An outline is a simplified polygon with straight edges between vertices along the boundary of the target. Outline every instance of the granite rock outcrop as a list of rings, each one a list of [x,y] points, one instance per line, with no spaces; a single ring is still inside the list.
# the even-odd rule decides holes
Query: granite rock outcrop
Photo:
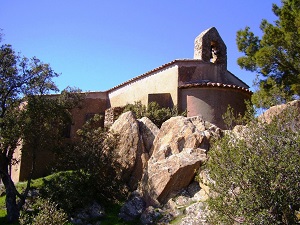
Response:
[[[111,126],[110,130],[119,134],[119,144],[117,148],[117,162],[121,165],[120,172],[132,191],[136,189],[134,197],[131,197],[121,210],[120,216],[125,220],[136,219],[144,210],[143,218],[147,217],[146,211],[153,207],[161,206],[165,204],[175,195],[190,185],[200,167],[207,159],[207,152],[209,148],[209,142],[212,137],[219,136],[221,132],[219,128],[212,124],[203,120],[201,117],[174,117],[168,120],[158,129],[148,118],[144,118],[137,120],[132,112],[126,112],[119,117],[117,121]],[[136,195],[140,197],[138,199],[143,209],[133,207],[133,200],[137,199]],[[150,210],[154,216],[157,214]]]
[[[201,117],[192,117],[188,118],[178,116],[180,117],[174,117],[166,121],[162,126],[154,141],[147,167],[143,175],[143,178],[140,185],[140,189],[147,204],[157,206],[166,203],[170,197],[174,196],[177,192],[186,187],[190,184],[199,168],[207,159],[207,152],[209,148],[209,140],[214,136],[219,136],[221,131],[218,127],[208,122],[202,120]]]

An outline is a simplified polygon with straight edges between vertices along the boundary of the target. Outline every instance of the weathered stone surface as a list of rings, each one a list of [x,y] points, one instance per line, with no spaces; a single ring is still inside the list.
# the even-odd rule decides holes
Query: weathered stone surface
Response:
[[[142,117],[144,118],[139,119],[139,125],[140,133],[142,137],[143,142],[146,152],[148,152],[149,153],[153,145],[154,140],[158,133],[159,133],[159,129],[151,120],[146,117]]]
[[[122,207],[119,214],[119,217],[126,221],[132,221],[141,216],[141,215],[145,209],[146,204],[138,192],[133,192],[130,197],[129,199]]]
[[[158,205],[162,203],[166,203],[173,194],[188,186],[194,177],[195,173],[206,159],[206,152],[209,147],[209,139],[215,135],[219,135],[220,129],[214,125],[204,121],[199,117],[193,117],[189,118],[183,117],[173,117],[164,123],[161,128],[159,134],[155,137],[152,155],[148,162],[148,166],[143,178],[141,188],[145,199],[148,205]]]
[[[87,224],[90,222],[88,221],[95,220],[93,221],[99,220],[105,216],[104,208],[96,202],[95,201],[93,202],[77,212],[74,218],[73,216],[71,219],[72,224],[76,224],[80,225],[83,224]]]
[[[156,203],[157,200],[160,203],[165,203],[170,196],[174,193],[187,186],[192,180],[195,174],[195,171],[200,167],[201,163],[206,161],[206,155],[204,151],[200,149],[196,149],[188,148],[190,149],[185,149],[181,152],[175,155],[173,155],[163,160],[159,160],[158,162],[154,162],[149,163],[148,168],[148,175],[147,190],[146,194],[147,198],[149,204]]]
[[[140,220],[142,224],[148,225],[153,224],[157,224],[158,218],[159,220],[162,216],[162,210],[158,208],[155,208],[151,206],[149,206],[142,214]]]
[[[208,215],[208,209],[207,205],[203,202],[197,202],[189,206],[185,209],[185,216],[184,216],[179,224],[182,225],[208,225],[207,219]]]
[[[204,202],[205,196],[202,195],[203,191],[199,186],[198,182],[192,182],[188,187],[182,190],[174,197],[169,199],[167,203],[161,208],[155,208],[150,206],[145,210],[141,216],[140,220],[142,224],[155,224],[159,225],[172,224],[197,224],[207,225],[206,219],[209,212],[208,212],[206,203]]]
[[[147,154],[144,150],[144,148],[140,139],[139,124],[134,114],[130,112],[123,113],[114,123],[109,130],[119,134],[119,140],[117,148],[115,150],[117,154],[116,159],[117,162],[120,166],[120,171],[118,171],[122,177],[129,185],[131,189],[135,189],[139,180],[141,179],[143,170],[145,166],[145,162],[144,158],[147,158]]]
[[[199,174],[199,185],[201,189],[199,192],[199,193],[202,197],[202,200],[207,200],[209,197],[210,192],[209,189],[209,184],[211,184],[215,182],[210,178],[209,173],[207,170],[201,170]]]
[[[179,116],[177,117],[173,117],[164,123],[161,128],[159,133],[155,139],[153,145],[154,145],[152,159],[157,160],[165,159],[172,155],[179,153],[185,148],[200,148],[204,150],[208,150],[209,146],[209,141],[210,137],[216,133],[219,134],[220,130],[219,128],[197,116],[188,118]]]
[[[293,109],[297,112],[299,112],[297,116],[300,120],[300,100],[295,100],[290,102],[286,104],[277,105],[272,107],[271,107],[261,115],[259,116],[259,120],[263,121],[264,122],[270,123],[271,122],[273,117],[282,114],[287,108]],[[300,125],[300,122],[299,123]]]
[[[227,63],[227,49],[225,44],[219,34],[216,28],[212,27],[204,31],[195,39],[194,56],[195,59],[201,59],[206,62],[210,62],[211,61],[215,63],[218,63],[226,65]]]

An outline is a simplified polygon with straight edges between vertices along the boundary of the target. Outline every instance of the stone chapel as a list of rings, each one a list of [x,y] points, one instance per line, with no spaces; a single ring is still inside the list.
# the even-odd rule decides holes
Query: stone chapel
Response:
[[[144,105],[148,105],[148,103],[155,101],[162,107],[172,107],[176,105],[181,112],[186,110],[188,117],[195,116],[199,116],[225,130],[225,126],[222,116],[226,111],[229,104],[236,113],[244,113],[246,109],[245,100],[249,100],[252,93],[249,89],[249,86],[233,74],[227,70],[227,48],[216,28],[212,27],[204,31],[195,39],[194,46],[194,59],[176,59],[118,85],[106,91],[102,91],[85,93],[86,97],[80,108],[76,108],[72,110],[73,122],[70,128],[70,134],[68,135],[72,140],[76,135],[76,131],[90,118],[96,114],[100,114],[104,116],[103,126],[113,122],[114,118],[111,114],[117,113],[117,109],[126,105],[126,104],[140,101]],[[24,180],[29,168],[26,167],[26,160],[22,157],[21,162],[13,176],[14,182]],[[44,160],[40,160],[37,164],[38,172],[37,170],[36,177],[44,176],[47,172],[46,165],[43,164]],[[46,155],[41,157],[49,157]]]

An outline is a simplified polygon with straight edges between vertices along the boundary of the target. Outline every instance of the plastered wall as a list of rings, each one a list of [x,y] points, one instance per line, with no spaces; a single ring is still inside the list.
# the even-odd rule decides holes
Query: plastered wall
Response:
[[[36,153],[35,168],[36,168],[33,174],[32,178],[37,178],[45,176],[50,174],[52,170],[51,166],[53,165],[55,157],[53,152],[46,150],[44,151],[40,151]],[[32,159],[32,152],[30,148],[26,150],[26,146],[25,149],[22,153],[22,156],[20,166],[19,175],[18,180],[14,180],[14,182],[28,180],[29,174],[31,173]]]
[[[142,104],[147,105],[148,103],[148,94],[165,93],[170,93],[172,101],[175,105],[178,103],[178,65],[173,65],[155,72],[147,76],[130,83],[114,90],[110,91],[108,95],[110,100],[110,107],[117,107],[126,105],[128,103],[133,103],[140,100]]]
[[[250,99],[252,93],[232,88],[228,89],[229,88],[202,87],[197,88],[181,89],[180,94],[182,101],[182,107],[187,107],[187,116],[202,116],[205,121],[208,121],[218,126],[222,129],[226,129],[227,128],[223,120],[222,115],[224,115],[227,110],[228,105],[235,109],[236,114],[240,113],[242,114],[246,111],[245,99]]]
[[[11,172],[11,176],[12,180],[14,183],[19,181],[21,165],[21,161],[19,161],[19,163],[12,165]],[[14,152],[13,157],[14,159],[19,160],[21,159],[21,151],[22,143],[23,143],[20,139],[20,144],[16,149]]]
[[[105,111],[107,108],[108,101],[107,98],[107,94],[104,92],[91,92],[86,94],[85,98],[81,104],[77,107],[73,109],[71,113],[72,115],[72,123],[70,137],[72,138],[76,137],[76,133],[78,129],[80,129],[85,122],[94,114],[100,114],[104,116]]]
[[[210,63],[211,62],[195,61],[186,62],[188,61],[179,64],[179,86],[187,83],[208,82],[217,83],[232,84],[240,86],[245,88],[249,88],[247,85],[238,78],[231,73],[227,71],[224,74],[223,65]]]

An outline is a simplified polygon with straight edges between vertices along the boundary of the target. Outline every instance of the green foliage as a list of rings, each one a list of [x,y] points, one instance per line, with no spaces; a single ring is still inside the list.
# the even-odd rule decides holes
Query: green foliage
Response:
[[[0,48],[0,168],[0,176],[6,189],[6,199],[7,217],[10,222],[18,220],[19,212],[25,202],[30,186],[31,177],[34,171],[35,167],[36,152],[46,150],[61,149],[62,141],[62,130],[70,120],[70,115],[67,110],[68,110],[76,98],[65,97],[64,100],[48,94],[58,92],[58,89],[52,80],[59,75],[52,70],[49,64],[45,64],[35,57],[29,59],[21,56],[14,51],[10,45],[1,45]],[[31,158],[32,163],[27,185],[23,193],[19,193],[16,189],[11,177],[12,166],[19,163],[19,158],[14,158],[16,147],[20,147],[22,153],[28,153]],[[75,92],[70,93],[69,95],[75,96]],[[66,96],[66,90],[62,96]]]
[[[180,113],[179,114],[177,106],[175,106],[171,109],[172,108],[166,108],[160,107],[159,103],[154,102],[150,102],[147,107],[141,104],[140,100],[139,102],[135,102],[134,104],[129,104],[125,106],[124,111],[124,112],[129,111],[130,111],[134,112],[137,118],[147,117],[148,118],[157,126],[160,128],[163,122],[164,122],[172,117],[177,116],[186,116],[186,112]]]
[[[106,213],[105,219],[104,217],[102,221],[101,219],[101,225],[136,225],[141,224],[137,221],[125,221],[118,217],[118,215],[122,206],[120,203],[114,203],[108,202],[104,204]]]
[[[44,179],[44,184],[40,191],[43,198],[48,198],[52,201],[57,203],[59,207],[63,209],[66,213],[70,214],[78,209],[82,208],[92,200],[97,197],[97,192],[89,176],[84,176],[78,172],[60,172],[55,176],[50,179]]]
[[[139,101],[132,104],[127,104],[124,108],[123,112],[131,111],[135,114],[137,118],[141,118],[144,117],[147,111],[147,109],[145,105],[144,105]]]
[[[251,32],[249,27],[238,31],[236,40],[239,51],[245,54],[237,60],[240,67],[253,72],[257,72],[260,76],[260,79],[258,83],[259,93],[254,95],[253,102],[256,106],[266,108],[279,103],[284,103],[292,98],[299,97],[300,91],[300,16],[299,0],[287,0],[282,2],[281,8],[273,3],[273,12],[279,18],[272,24],[263,19],[260,27],[262,31],[263,35],[261,39],[252,32]]]
[[[210,224],[233,224],[237,223],[250,224],[297,224],[296,214],[300,206],[300,190],[299,186],[300,180],[300,152],[299,113],[292,110],[287,110],[279,116],[274,117],[270,124],[263,123],[254,120],[242,129],[236,132],[227,132],[222,139],[216,141],[209,153],[209,160],[206,166],[209,171],[211,181],[210,190],[212,197],[208,201],[209,206],[212,213],[210,219]]]
[[[14,150],[21,145],[20,140],[24,137],[24,133],[27,128],[25,108],[27,106],[24,102],[31,98],[33,96],[41,96],[58,90],[52,80],[54,78],[58,76],[51,68],[49,64],[44,64],[38,59],[34,57],[30,59],[24,57],[20,57],[12,48],[10,45],[1,45],[0,48],[0,166],[1,164],[0,173],[2,181],[6,189],[6,199],[7,217],[9,222],[13,222],[18,220],[20,210],[25,201],[30,182],[28,184],[28,188],[22,195],[16,191],[15,186],[12,181],[10,176],[11,166],[19,162],[14,157]],[[37,140],[40,134],[36,134],[35,140]],[[20,200],[17,205],[17,195]]]
[[[67,214],[61,209],[59,209],[57,204],[47,199],[38,198],[34,200],[34,203],[26,206],[29,208],[24,208],[19,221],[21,225],[31,224],[34,225],[46,225],[44,224],[51,225],[62,225],[67,224],[68,220],[67,219]]]
[[[255,104],[255,105],[260,107],[266,109],[271,106],[281,104],[284,102],[291,101],[293,98],[285,89],[283,85],[277,84],[275,80],[270,77],[263,81],[259,81],[257,84],[259,87],[258,91],[254,92],[252,96],[252,100]]]
[[[77,143],[64,151],[60,154],[57,162],[58,164],[57,170],[67,169],[71,169],[75,171],[72,176],[76,176],[76,178],[72,178],[70,177],[65,180],[59,180],[55,181],[55,185],[59,184],[60,186],[64,187],[64,182],[77,182],[74,186],[75,190],[69,190],[76,196],[81,195],[81,193],[75,193],[78,191],[88,192],[91,194],[89,197],[107,201],[118,201],[123,199],[127,194],[126,185],[123,183],[122,178],[118,172],[120,166],[118,162],[114,160],[115,149],[118,143],[118,135],[107,131],[100,127],[99,123],[101,119],[101,115],[95,115],[94,118],[90,119],[77,133],[80,139]],[[76,200],[70,200],[70,205],[76,207],[80,205],[76,203]],[[53,186],[52,190],[60,189],[54,186]],[[69,206],[67,210],[68,211],[72,210]],[[55,202],[60,203],[58,198]],[[65,195],[70,196],[70,192]],[[82,190],[78,187],[81,186]],[[64,205],[68,205],[65,202]]]
[[[238,115],[230,105],[228,105],[227,110],[223,116],[222,114],[222,119],[223,119],[225,124],[227,128],[228,129],[230,130],[234,128],[234,126],[239,125],[244,125],[254,120],[255,115],[256,111],[250,101],[245,101],[246,106],[246,110],[243,116],[239,112]]]
[[[115,199],[114,193],[116,193],[116,190],[113,190],[109,193],[105,193],[109,196],[104,196],[100,189],[97,185],[98,182],[94,180],[95,177],[87,175],[77,171],[67,171],[65,172],[60,172],[47,177],[43,179],[44,182],[42,186],[39,187],[41,194],[44,198],[49,198],[53,202],[57,202],[57,207],[61,209],[66,212],[69,216],[74,214],[77,210],[84,207],[95,200],[102,203],[101,204],[105,209],[105,217],[101,219],[101,224],[105,225],[114,224],[119,225],[123,225],[136,224],[122,221],[118,216],[121,206],[121,202],[111,201],[112,197]],[[112,180],[112,176],[107,182],[108,183]]]
[[[36,179],[31,181],[31,187],[39,191],[41,197],[37,201],[33,198],[31,199],[26,207],[32,210],[24,211],[23,209],[21,216],[21,223],[26,224],[31,224],[32,221],[43,208],[43,204],[39,204],[42,202],[49,202],[51,207],[47,207],[44,211],[50,209],[54,210],[57,215],[64,215],[65,211],[68,216],[73,214],[76,210],[85,206],[89,203],[98,200],[102,200],[104,199],[96,199],[100,196],[93,184],[94,180],[88,180],[88,176],[83,180],[82,174],[78,174],[78,172],[70,171],[66,171],[64,172],[58,172],[43,178]],[[105,217],[101,220],[101,224],[106,225],[112,224],[119,225],[133,225],[138,223],[134,222],[125,222],[118,217],[122,203],[118,202],[105,201],[101,201],[101,205],[105,207]],[[7,224],[5,205],[5,196],[0,198],[0,209],[0,224],[6,225]],[[26,187],[26,182],[19,182],[16,186],[18,190],[24,190]],[[47,221],[43,224],[52,224]],[[48,214],[42,213],[43,216]],[[63,223],[55,223],[59,225]]]

